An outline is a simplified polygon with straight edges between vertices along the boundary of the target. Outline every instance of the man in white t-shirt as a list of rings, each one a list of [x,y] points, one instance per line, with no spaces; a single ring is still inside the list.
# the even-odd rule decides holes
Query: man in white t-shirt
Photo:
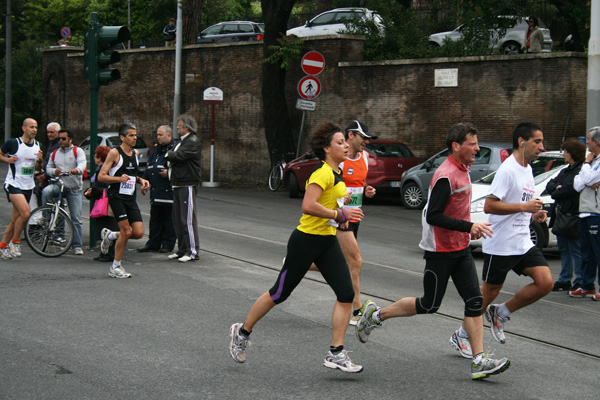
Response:
[[[489,221],[495,234],[491,237],[483,240],[484,261],[481,291],[484,299],[483,304],[484,315],[491,325],[491,331],[495,339],[500,343],[505,343],[504,322],[509,320],[512,313],[539,300],[553,289],[553,278],[547,262],[541,252],[531,241],[529,226],[532,218],[541,224],[547,220],[547,212],[542,209],[543,201],[535,197],[535,183],[530,162],[538,158],[539,154],[544,151],[543,142],[543,133],[540,127],[532,123],[521,123],[513,130],[513,153],[499,168],[489,190],[485,203],[484,210],[489,215]],[[501,304],[490,304],[498,296],[510,269],[519,275],[529,276],[533,282],[521,288],[508,300]]]

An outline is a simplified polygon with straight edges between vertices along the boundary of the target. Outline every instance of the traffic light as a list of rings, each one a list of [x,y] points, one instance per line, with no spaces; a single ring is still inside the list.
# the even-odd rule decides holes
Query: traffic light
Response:
[[[85,35],[84,44],[84,78],[89,80],[91,87],[96,88],[100,85],[106,85],[121,78],[120,70],[109,68],[110,64],[116,63],[121,60],[120,54],[116,50],[116,46],[130,39],[130,33],[127,27],[121,26],[102,26],[98,24],[97,14],[92,12],[90,25]]]

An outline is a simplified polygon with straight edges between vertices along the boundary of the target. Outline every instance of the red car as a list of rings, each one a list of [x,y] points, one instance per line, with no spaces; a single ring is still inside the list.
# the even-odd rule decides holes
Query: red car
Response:
[[[395,192],[399,194],[401,178],[403,173],[414,166],[419,164],[419,161],[405,144],[400,142],[382,141],[372,141],[366,145],[365,149],[369,154],[369,171],[367,177],[367,184],[376,188],[378,193]],[[311,151],[306,153],[302,156],[291,161],[285,166],[283,174],[285,187],[289,192],[290,197],[294,198],[300,196],[305,190],[306,182],[319,160]]]

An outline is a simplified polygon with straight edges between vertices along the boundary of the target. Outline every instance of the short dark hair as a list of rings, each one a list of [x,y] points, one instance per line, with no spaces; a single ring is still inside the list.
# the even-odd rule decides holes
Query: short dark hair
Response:
[[[131,123],[125,123],[119,126],[118,132],[120,136],[126,136],[128,130],[136,130],[137,132],[137,129],[135,125]]]
[[[535,17],[529,17],[529,20],[532,21],[533,21],[534,27],[537,27],[539,24],[538,19]]]
[[[323,148],[331,145],[332,139],[335,133],[341,132],[341,128],[337,125],[330,121],[325,121],[315,128],[312,135],[311,143],[311,147],[316,156],[321,160],[325,160],[325,152]]]
[[[59,136],[61,133],[67,133],[67,134],[70,139],[74,139],[74,134],[71,130],[67,129],[62,129],[58,131]]]
[[[579,140],[575,138],[569,138],[563,143],[562,148],[569,153],[575,162],[583,161],[585,158],[586,147],[584,143]]]
[[[478,131],[473,124],[469,123],[458,123],[451,127],[448,131],[446,135],[446,144],[448,149],[452,154],[452,143],[457,142],[455,143],[462,144],[466,140],[468,135],[477,135]]]
[[[543,130],[537,125],[533,123],[529,122],[524,122],[517,125],[513,132],[513,149],[518,149],[519,145],[518,140],[520,137],[526,141],[530,139],[533,136],[533,132],[538,130],[541,131]]]

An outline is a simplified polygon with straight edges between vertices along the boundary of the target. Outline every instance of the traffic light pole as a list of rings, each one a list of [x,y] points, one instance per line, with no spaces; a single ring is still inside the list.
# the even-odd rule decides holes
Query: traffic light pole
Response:
[[[88,171],[90,178],[95,172],[96,168],[94,156],[98,141],[97,137],[98,115],[98,96],[99,86],[97,80],[97,68],[96,55],[98,51],[97,46],[97,42],[98,20],[97,13],[92,12],[90,25],[87,33],[88,37],[87,41],[89,54],[85,55],[89,61],[88,64],[88,70],[90,85],[90,171]],[[89,230],[90,244],[90,249],[96,246],[95,220],[90,218]],[[94,202],[90,202],[90,213],[93,207]]]

